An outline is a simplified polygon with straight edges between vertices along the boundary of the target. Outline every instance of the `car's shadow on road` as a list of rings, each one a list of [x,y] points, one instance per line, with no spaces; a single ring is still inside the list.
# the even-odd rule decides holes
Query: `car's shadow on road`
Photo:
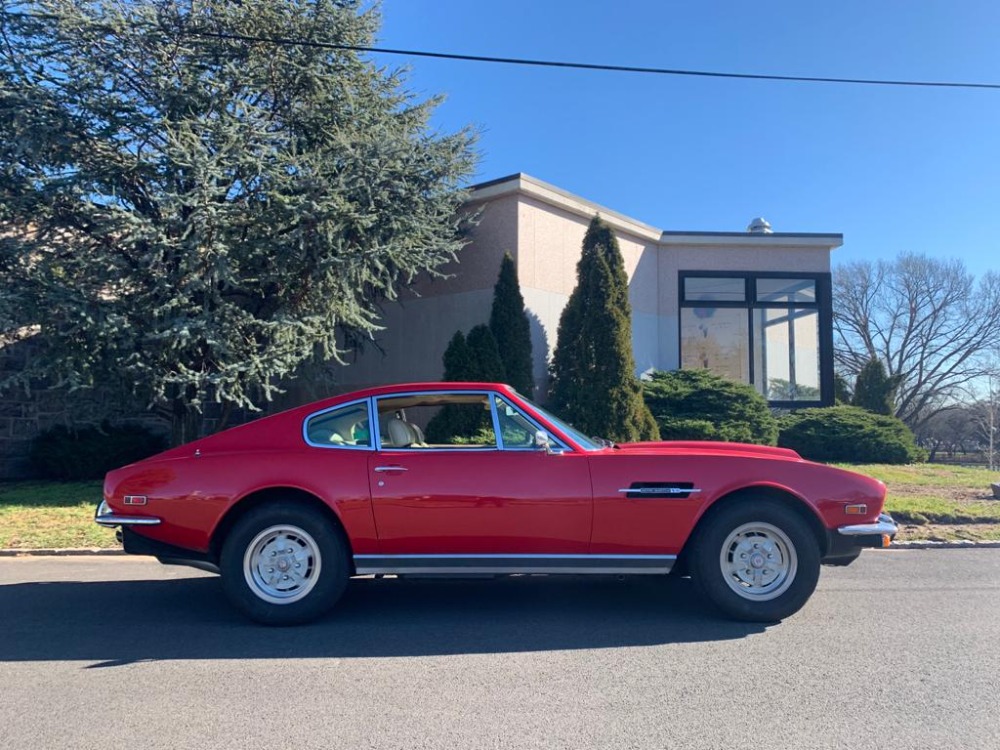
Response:
[[[690,580],[678,578],[587,578],[535,576],[489,580],[393,579],[355,579],[331,614],[312,625],[273,629],[248,622],[228,604],[217,577],[115,582],[71,582],[25,583],[0,586],[0,661],[71,660],[97,661],[92,666],[113,666],[147,660],[192,659],[379,657],[518,652],[616,647],[736,639],[764,630],[764,626],[726,621],[703,605]]]

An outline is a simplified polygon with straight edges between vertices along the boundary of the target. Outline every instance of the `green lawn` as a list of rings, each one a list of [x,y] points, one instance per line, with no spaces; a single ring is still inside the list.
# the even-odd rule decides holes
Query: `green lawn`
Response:
[[[93,523],[94,510],[102,495],[102,485],[100,481],[62,483],[37,481],[0,483],[0,548],[24,549],[81,547],[108,548],[118,547],[114,530],[100,527]]]
[[[898,539],[979,539],[1000,540],[1000,500],[993,500],[989,482],[1000,481],[1000,474],[984,470],[937,464],[901,466],[874,465],[841,465],[841,467],[883,480],[888,488],[887,510],[903,526]],[[118,546],[113,531],[96,526],[93,522],[94,509],[101,496],[101,481],[64,483],[27,481],[0,483],[0,548],[27,549],[77,547],[113,548]]]
[[[1000,472],[991,472],[987,469],[973,468],[942,464],[887,465],[883,464],[836,464],[842,468],[863,473],[881,480],[888,486],[899,485],[934,488],[936,490],[951,488],[969,489],[974,492],[992,497],[989,483],[1000,481]]]
[[[899,539],[965,539],[1000,540],[1000,501],[993,498],[990,483],[1000,481],[1000,473],[981,469],[939,464],[891,465],[853,465],[839,464],[843,468],[869,475],[885,482],[888,491],[886,509],[903,527]]]

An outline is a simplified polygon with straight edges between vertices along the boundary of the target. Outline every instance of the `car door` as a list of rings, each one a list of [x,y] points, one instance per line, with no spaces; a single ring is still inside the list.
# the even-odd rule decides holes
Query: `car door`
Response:
[[[590,475],[585,455],[568,451],[558,454],[535,448],[533,438],[506,445],[496,437],[499,422],[496,405],[501,399],[493,393],[464,391],[459,393],[403,394],[378,399],[379,443],[369,462],[372,505],[382,555],[462,556],[546,556],[588,553],[592,524],[592,501]],[[471,406],[478,424],[472,436],[459,435],[446,442],[434,418],[423,420],[413,415],[422,408],[459,410]],[[397,422],[410,426],[413,443],[403,446],[404,427]]]
[[[696,458],[664,455],[627,449],[602,451],[589,454],[594,494],[594,529],[591,551],[596,554],[678,554],[694,525],[702,506],[706,470]]]

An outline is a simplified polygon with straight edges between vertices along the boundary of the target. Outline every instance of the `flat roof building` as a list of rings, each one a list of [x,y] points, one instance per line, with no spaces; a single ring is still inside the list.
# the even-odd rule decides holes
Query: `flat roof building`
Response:
[[[576,283],[576,270],[586,229],[594,215],[599,215],[617,235],[628,276],[632,316],[632,338],[638,376],[647,371],[702,367],[754,386],[775,406],[833,404],[833,372],[830,252],[842,244],[842,234],[773,232],[768,222],[756,217],[744,232],[664,231],[594,203],[523,173],[473,186],[468,205],[482,215],[458,261],[444,269],[450,279],[423,278],[385,307],[385,330],[375,337],[380,349],[370,347],[353,363],[337,373],[343,389],[383,383],[440,379],[443,352],[454,333],[488,321],[497,274],[505,251],[513,256],[531,325],[536,393],[544,400],[548,363],[554,350],[560,315]]]

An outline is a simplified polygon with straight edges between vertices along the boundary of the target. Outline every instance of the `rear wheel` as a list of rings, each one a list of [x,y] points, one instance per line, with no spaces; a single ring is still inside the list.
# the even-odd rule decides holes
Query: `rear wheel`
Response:
[[[338,531],[321,512],[309,506],[292,502],[277,502],[252,509],[236,523],[223,544],[220,560],[223,585],[229,599],[252,620],[270,625],[287,625],[304,623],[322,616],[335,604],[345,589],[349,575],[347,549]]]
[[[735,619],[759,622],[774,622],[794,614],[804,605],[816,587],[820,568],[820,552],[816,539],[808,525],[794,510],[778,501],[750,501],[723,507],[706,520],[706,524],[694,541],[690,562],[693,574],[707,599],[727,615]]]

